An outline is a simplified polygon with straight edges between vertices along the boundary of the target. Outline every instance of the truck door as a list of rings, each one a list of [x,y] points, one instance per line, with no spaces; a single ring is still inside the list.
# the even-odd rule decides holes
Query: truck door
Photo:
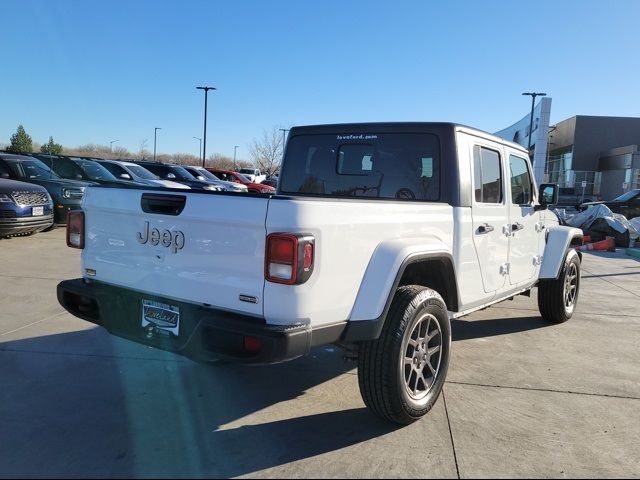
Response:
[[[509,220],[510,224],[509,251],[509,281],[512,286],[532,280],[540,260],[539,253],[539,245],[541,233],[539,212],[534,211],[533,184],[528,161],[522,156],[509,154],[509,177],[510,181],[509,196]]]
[[[474,194],[472,211],[473,221],[473,239],[481,272],[484,290],[488,293],[501,289],[504,285],[507,268],[508,250],[508,238],[505,231],[508,220],[508,213],[504,189],[504,171],[501,152],[494,147],[477,144],[473,147],[473,173],[474,183],[473,188]]]

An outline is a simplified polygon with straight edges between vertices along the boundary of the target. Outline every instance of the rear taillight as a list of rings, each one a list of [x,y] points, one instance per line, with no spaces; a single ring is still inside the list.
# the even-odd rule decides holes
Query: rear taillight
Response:
[[[265,277],[267,281],[290,285],[301,284],[307,281],[313,272],[314,260],[314,236],[302,234],[274,233],[267,236],[265,262]]]
[[[84,249],[84,231],[85,221],[84,212],[80,211],[69,211],[67,217],[67,229],[66,236],[67,246],[73,248]]]

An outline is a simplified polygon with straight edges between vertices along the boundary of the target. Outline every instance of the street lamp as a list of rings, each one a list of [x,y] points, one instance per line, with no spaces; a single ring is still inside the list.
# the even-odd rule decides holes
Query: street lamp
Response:
[[[114,140],[109,142],[110,144],[110,154],[112,151],[112,147],[113,143],[120,141],[118,140]]]
[[[207,107],[208,91],[217,89],[214,87],[205,86],[201,87],[200,86],[195,88],[199,89],[204,90],[205,94],[205,98],[204,121],[204,143],[202,155],[202,166],[205,167],[206,147],[207,123]]]
[[[291,129],[286,129],[280,128],[282,129],[278,129],[283,132],[283,144],[282,148],[283,150],[282,154],[284,158],[284,152],[286,140],[286,132],[287,132]]]
[[[199,156],[203,155],[202,154],[202,139],[199,137],[195,137],[195,136],[192,138],[199,140],[200,144],[199,145]]]
[[[528,139],[528,151],[530,155],[531,140],[532,136],[533,120],[534,107],[535,103],[535,98],[538,96],[546,96],[546,93],[532,92],[525,92],[521,94],[524,96],[531,96],[532,100],[530,118],[530,125]]]
[[[236,171],[237,170],[236,165],[236,153],[238,146],[234,146],[234,171]]]
[[[160,127],[155,127],[154,130],[154,150],[153,161],[157,160],[156,159],[156,146],[157,134],[157,130],[159,130],[162,128]]]

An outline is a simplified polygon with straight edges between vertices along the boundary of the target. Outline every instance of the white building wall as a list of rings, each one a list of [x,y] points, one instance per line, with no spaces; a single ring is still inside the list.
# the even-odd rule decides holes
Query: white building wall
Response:
[[[533,150],[532,161],[534,172],[534,176],[538,185],[544,182],[544,178],[550,117],[551,105],[552,99],[549,97],[543,97],[534,109],[532,135],[531,145]],[[530,114],[530,110],[524,117],[509,127],[508,127],[494,134],[506,140],[515,142],[527,148],[529,140]]]

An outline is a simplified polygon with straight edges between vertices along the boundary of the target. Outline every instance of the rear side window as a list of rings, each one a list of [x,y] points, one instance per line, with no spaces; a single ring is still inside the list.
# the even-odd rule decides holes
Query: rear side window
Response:
[[[502,203],[502,176],[500,162],[500,156],[498,152],[490,149],[478,146],[474,146],[473,154],[474,158],[474,185],[475,199],[477,203]]]
[[[365,197],[404,200],[435,201],[440,200],[440,157],[438,136],[430,134],[417,133],[413,134],[340,135],[326,134],[293,136],[289,141],[283,167],[280,188],[282,193],[322,196],[345,197]]]
[[[509,159],[510,169],[510,176],[512,203],[518,205],[529,205],[532,200],[532,189],[531,178],[526,160],[522,158],[510,155]]]
[[[167,175],[172,172],[169,169],[162,167],[154,165],[144,165],[146,166],[142,168],[145,168],[154,174],[161,178],[166,178]]]
[[[126,174],[127,173],[125,169],[115,164],[109,163],[104,163],[100,165],[102,165],[110,172],[115,176],[118,177],[122,174]]]

